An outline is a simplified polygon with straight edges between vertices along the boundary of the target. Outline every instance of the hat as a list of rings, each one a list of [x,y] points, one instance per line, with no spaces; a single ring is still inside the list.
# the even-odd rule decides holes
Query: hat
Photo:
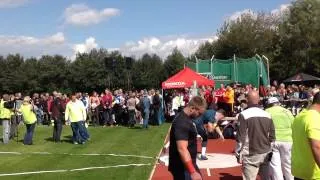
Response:
[[[278,98],[274,97],[270,97],[268,100],[268,104],[272,104],[279,103],[279,102]]]

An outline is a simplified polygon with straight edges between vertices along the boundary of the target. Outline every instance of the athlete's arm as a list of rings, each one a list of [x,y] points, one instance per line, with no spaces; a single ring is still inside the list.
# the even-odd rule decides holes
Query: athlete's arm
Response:
[[[311,147],[315,162],[317,163],[318,167],[320,167],[320,141],[318,140],[313,139],[309,139],[309,140]]]
[[[207,131],[210,133],[212,133],[216,125],[217,124],[214,124],[210,122],[208,122],[207,127]]]
[[[219,126],[216,126],[215,129],[218,134],[219,134],[220,138],[224,140],[224,135],[223,137],[222,131],[221,131]]]
[[[180,155],[182,161],[185,166],[185,167],[190,174],[192,179],[193,180],[202,180],[201,176],[196,170],[192,162],[192,160],[190,154],[188,150],[188,141],[184,140],[178,140],[177,143],[177,148]]]
[[[219,135],[221,139],[224,139],[224,137],[221,131],[219,126],[217,126],[217,123],[208,122],[207,126],[207,130],[210,134],[211,133],[215,130]]]
[[[191,157],[189,152],[188,149],[188,141],[182,140],[178,140],[177,143],[177,148],[180,155],[181,159],[184,164],[189,161],[191,161]]]

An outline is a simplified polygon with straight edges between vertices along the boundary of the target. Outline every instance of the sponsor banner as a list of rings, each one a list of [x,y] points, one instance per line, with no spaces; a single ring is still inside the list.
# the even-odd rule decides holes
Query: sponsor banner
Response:
[[[186,83],[184,82],[168,82],[164,83],[164,86],[169,87],[182,87],[186,85]]]

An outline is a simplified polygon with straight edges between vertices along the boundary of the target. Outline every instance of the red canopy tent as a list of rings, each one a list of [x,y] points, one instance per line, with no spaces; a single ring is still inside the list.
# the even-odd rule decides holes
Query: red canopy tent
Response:
[[[198,86],[203,86],[203,85],[207,86],[211,86],[214,87],[214,81],[207,78],[199,74],[187,67],[185,67],[185,68],[162,83],[162,88],[165,89],[184,88],[188,88],[192,86],[195,80]]]

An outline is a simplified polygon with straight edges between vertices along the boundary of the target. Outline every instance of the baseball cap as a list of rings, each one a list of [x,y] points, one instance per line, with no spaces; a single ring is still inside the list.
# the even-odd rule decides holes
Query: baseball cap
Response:
[[[269,99],[268,97],[268,104],[270,104],[279,103],[279,102],[278,98],[274,97],[270,97]]]

